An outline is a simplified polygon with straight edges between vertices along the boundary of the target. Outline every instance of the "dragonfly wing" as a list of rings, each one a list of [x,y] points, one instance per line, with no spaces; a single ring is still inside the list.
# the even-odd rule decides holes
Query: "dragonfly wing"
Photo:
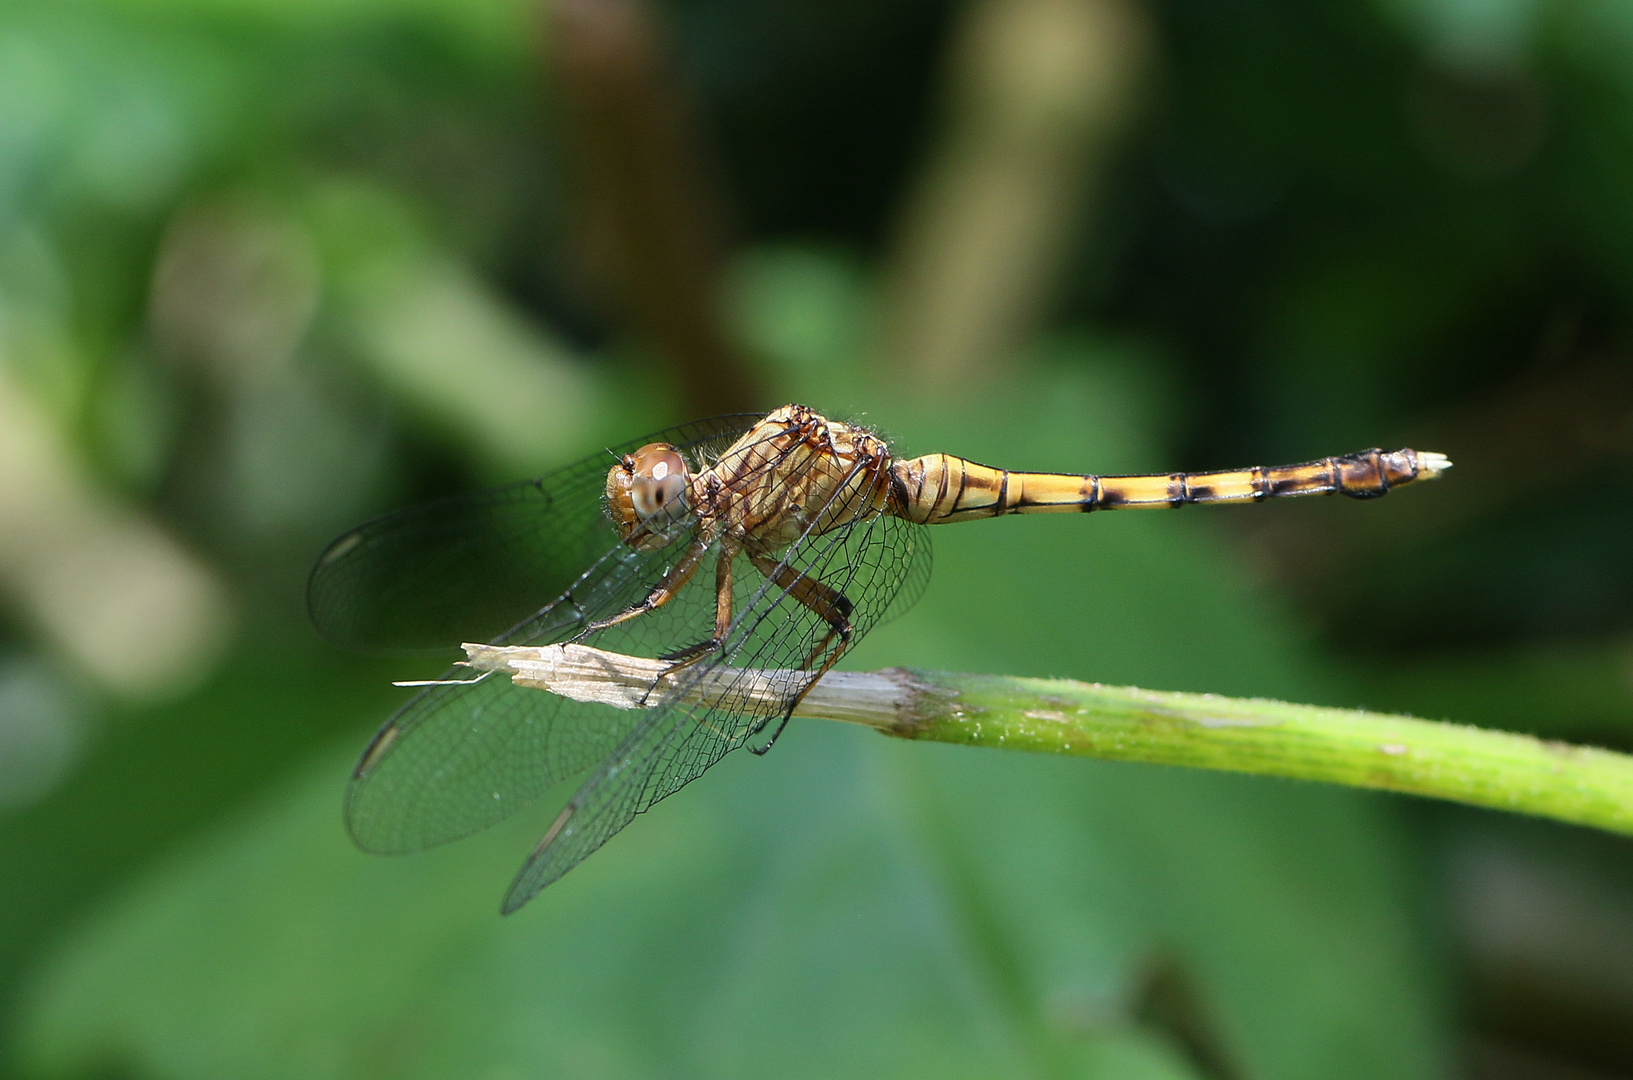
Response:
[[[507,677],[492,674],[474,681],[470,670],[454,667],[446,676],[451,682],[422,689],[382,726],[354,771],[346,799],[347,827],[361,848],[390,853],[417,850],[470,834],[498,821],[533,801],[553,784],[597,763],[629,732],[630,718],[613,710],[513,687]],[[641,600],[688,542],[684,537],[659,552],[638,553],[621,544],[605,553],[555,602],[499,641],[509,644],[544,644],[569,638],[592,621],[612,615]]]
[[[783,588],[753,574],[740,574],[735,601],[736,618],[719,653],[691,667],[659,704],[642,711],[619,745],[568,803],[515,879],[502,908],[512,912],[573,867],[643,811],[703,773],[727,753],[781,722],[816,676],[810,668],[830,650],[846,647],[830,638],[831,625]],[[840,593],[851,603],[852,645],[888,611],[905,583],[913,581],[929,550],[923,528],[894,517],[869,515],[827,534],[805,537],[782,556],[784,564]],[[596,646],[622,652],[617,643],[597,638]],[[664,615],[661,610],[634,622]],[[762,692],[768,679],[774,692]]]
[[[320,557],[308,582],[308,608],[314,623],[323,635],[341,644],[365,650],[399,653],[444,653],[467,641],[489,642],[546,607],[619,539],[603,509],[604,479],[614,458],[604,452],[537,479],[459,496],[390,513],[343,534]],[[759,418],[738,414],[686,425],[611,448],[615,456],[651,442],[671,442],[693,458],[694,467],[711,462]]]
[[[480,831],[532,802],[556,783],[589,769],[613,752],[643,718],[642,713],[568,700],[537,690],[515,688],[501,675],[425,688],[383,725],[354,771],[346,799],[346,821],[354,840],[366,850],[388,853],[418,850]],[[550,604],[491,640],[499,644],[536,645],[555,643],[580,635],[589,624],[623,612],[644,598],[695,539],[698,520],[693,515],[673,523],[669,545],[642,553],[614,540]],[[659,609],[600,631],[587,641],[626,655],[656,658],[713,636],[715,592],[699,580]],[[705,558],[700,578],[712,581],[715,547]],[[452,680],[473,678],[469,670],[455,667],[446,676]]]
[[[571,701],[541,692],[516,690],[504,676],[475,677],[457,665],[447,673],[448,683],[427,687],[398,710],[380,729],[354,771],[346,799],[347,827],[360,847],[377,852],[410,852],[464,836],[497,822],[536,799],[553,784],[597,764],[627,736],[638,717],[609,707]],[[615,615],[642,601],[694,541],[696,515],[672,523],[670,544],[653,551],[639,552],[614,539],[552,601],[502,634],[485,638],[499,644],[538,645],[560,642],[580,634],[592,623]],[[663,655],[679,642],[706,639],[713,627],[713,597],[683,593],[659,619],[635,619],[608,632],[624,651],[649,657]]]
[[[597,849],[643,811],[689,782],[751,737],[755,719],[751,714],[730,714],[717,709],[671,702],[635,715],[641,722],[564,808],[511,885],[501,908],[506,914],[515,911]],[[798,682],[791,680],[790,693],[797,693]]]
[[[347,791],[345,807],[347,829],[361,848],[382,854],[415,851],[467,835],[498,822],[540,797],[552,784],[597,762],[626,734],[629,725],[613,715],[594,725],[574,715],[583,705],[545,694],[518,692],[504,675],[488,675],[478,681],[428,688],[396,714],[380,732],[357,767]]]

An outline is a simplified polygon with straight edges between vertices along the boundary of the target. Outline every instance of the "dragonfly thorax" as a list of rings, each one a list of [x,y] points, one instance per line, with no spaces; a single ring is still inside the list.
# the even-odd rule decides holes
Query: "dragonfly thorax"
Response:
[[[641,550],[656,549],[669,542],[667,526],[685,517],[689,510],[688,493],[691,473],[684,459],[673,445],[653,442],[622,458],[608,472],[606,490],[608,512],[624,541]]]
[[[803,536],[819,536],[851,526],[884,510],[889,488],[890,453],[884,442],[863,428],[827,419],[806,406],[791,405],[770,413],[729,448],[695,481],[693,495],[699,515],[717,532],[744,547],[765,552],[779,551]]]

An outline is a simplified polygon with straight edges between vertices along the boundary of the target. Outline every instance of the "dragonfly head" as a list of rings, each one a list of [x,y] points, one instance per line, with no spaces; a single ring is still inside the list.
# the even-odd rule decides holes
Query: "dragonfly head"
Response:
[[[688,495],[690,476],[686,462],[672,445],[654,442],[622,458],[608,471],[606,494],[609,513],[622,538],[637,549],[648,550],[662,547],[672,539],[666,527],[685,517],[689,509]]]

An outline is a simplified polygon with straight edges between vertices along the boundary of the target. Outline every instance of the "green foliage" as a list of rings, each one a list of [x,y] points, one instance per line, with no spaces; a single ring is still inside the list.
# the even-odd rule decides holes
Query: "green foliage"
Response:
[[[568,256],[587,215],[560,166],[535,10],[515,0],[14,0],[0,5],[0,376],[46,417],[102,505],[141,513],[226,583],[239,622],[208,682],[170,701],[123,703],[66,662],[27,615],[7,607],[0,645],[56,680],[86,755],[65,783],[33,804],[0,806],[0,1074],[36,1078],[718,1076],[1430,1077],[1450,1072],[1459,1041],[1454,892],[1430,866],[1484,823],[1403,812],[1403,801],[1272,781],[893,742],[833,725],[797,724],[767,759],[725,760],[509,920],[495,913],[505,883],[550,818],[549,809],[423,856],[368,858],[345,840],[339,803],[352,757],[400,696],[385,685],[435,668],[342,656],[311,641],[299,607],[304,571],[330,534],[388,506],[544,469],[674,420],[679,391],[659,359],[614,339]],[[875,356],[881,259],[915,157],[933,142],[929,82],[949,39],[947,5],[680,1],[663,8],[742,215],[723,308],[759,365],[767,406],[795,399],[876,426],[906,452],[944,450],[1015,468],[1130,471],[1268,463],[1435,433],[1459,464],[1454,482],[1380,505],[995,520],[939,530],[933,584],[913,613],[872,633],[846,664],[1000,672],[1394,709],[1626,744],[1633,707],[1623,640],[1633,624],[1621,372],[1633,334],[1633,101],[1627,4],[1357,0],[1144,5],[1160,64],[1103,178],[1091,235],[1076,238],[1049,332],[963,403]],[[1285,522],[1298,544],[1246,545],[1232,518]],[[1518,865],[1559,838],[1541,830],[1492,840]],[[1625,850],[1582,843],[1561,866],[1625,862]],[[1311,566],[1295,597],[1265,582]],[[1602,383],[1561,377],[1593,363],[1612,372]],[[1605,908],[1626,911],[1627,885],[1609,883]]]

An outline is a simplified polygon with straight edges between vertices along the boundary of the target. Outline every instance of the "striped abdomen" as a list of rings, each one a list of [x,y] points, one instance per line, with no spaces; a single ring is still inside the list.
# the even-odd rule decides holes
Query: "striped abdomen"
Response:
[[[921,524],[937,524],[1016,513],[1082,512],[1126,508],[1173,508],[1193,503],[1255,502],[1274,497],[1340,493],[1357,498],[1377,498],[1396,486],[1436,476],[1452,464],[1441,454],[1403,449],[1390,452],[1371,450],[1294,465],[1218,472],[1111,476],[1032,473],[996,469],[940,453],[892,463],[892,513]]]

